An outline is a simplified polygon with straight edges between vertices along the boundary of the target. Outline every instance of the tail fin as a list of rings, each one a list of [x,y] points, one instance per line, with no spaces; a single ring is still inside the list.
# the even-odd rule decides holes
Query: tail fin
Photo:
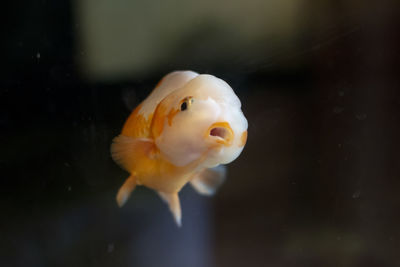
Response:
[[[117,202],[119,207],[121,207],[125,204],[133,190],[135,189],[136,185],[136,179],[134,175],[130,175],[126,180],[119,190],[116,197]]]
[[[169,205],[169,208],[171,212],[174,217],[176,223],[178,227],[181,227],[181,210],[179,198],[178,193],[174,193],[170,194],[161,192],[158,192],[158,193],[163,200]]]

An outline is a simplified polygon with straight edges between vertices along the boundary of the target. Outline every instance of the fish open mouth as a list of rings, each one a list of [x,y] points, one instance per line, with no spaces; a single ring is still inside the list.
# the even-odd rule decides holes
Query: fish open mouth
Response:
[[[228,122],[217,122],[210,126],[209,129],[208,133],[210,137],[215,138],[216,142],[222,144],[226,145],[230,145],[232,143],[233,137],[233,132]]]

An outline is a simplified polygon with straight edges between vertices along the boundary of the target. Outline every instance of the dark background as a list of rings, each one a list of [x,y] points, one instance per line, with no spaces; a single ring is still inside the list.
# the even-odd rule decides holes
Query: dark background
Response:
[[[397,1],[381,1],[377,3],[326,0],[317,3],[305,1],[301,31],[287,49],[285,38],[270,36],[264,44],[249,41],[250,47],[232,51],[224,58],[226,45],[223,41],[210,50],[218,27],[206,19],[205,27],[187,38],[170,58],[144,71],[105,79],[88,75],[82,62],[90,49],[80,44],[82,31],[77,21],[75,1],[7,1],[3,26],[2,63],[0,95],[0,191],[0,266],[400,266],[400,164],[399,159],[400,109],[399,72],[400,22]],[[180,193],[184,227],[177,229],[166,206],[153,191],[138,187],[125,207],[119,209],[115,202],[115,193],[128,175],[110,159],[109,148],[112,138],[118,134],[131,109],[147,96],[159,79],[165,74],[176,69],[188,69],[221,77],[232,86],[240,98],[249,124],[248,142],[241,156],[228,166],[228,179],[214,198],[206,198],[198,195],[188,186]],[[270,40],[282,45],[281,49],[267,49]],[[236,20],[251,20],[251,14],[243,15]],[[189,44],[202,40],[198,47]]]

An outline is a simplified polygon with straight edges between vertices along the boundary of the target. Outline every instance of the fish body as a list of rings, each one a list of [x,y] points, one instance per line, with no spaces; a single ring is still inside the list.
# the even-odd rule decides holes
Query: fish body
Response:
[[[120,135],[114,138],[111,148],[112,157],[120,166],[131,174],[120,189],[117,195],[117,203],[121,206],[126,202],[136,185],[143,185],[156,191],[168,204],[177,224],[181,226],[181,212],[178,194],[182,187],[189,182],[201,194],[212,195],[223,182],[226,174],[223,164],[227,164],[237,158],[243,149],[247,139],[247,121],[242,112],[240,101],[228,84],[222,80],[211,75],[201,74],[190,71],[176,71],[165,76],[151,93],[140,105],[136,107],[127,120]]]

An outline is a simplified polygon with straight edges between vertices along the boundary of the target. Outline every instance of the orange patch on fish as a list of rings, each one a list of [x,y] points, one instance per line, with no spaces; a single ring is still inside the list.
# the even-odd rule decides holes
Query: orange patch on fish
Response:
[[[178,109],[171,109],[171,110],[167,116],[168,120],[169,127],[170,126],[172,125],[172,121],[175,116],[180,110]]]
[[[138,114],[141,109],[141,105],[139,105],[132,113],[124,125],[121,135],[122,134],[126,136],[137,137],[148,137],[150,133],[149,130],[149,123],[151,122],[153,113],[152,115],[151,113],[146,119],[142,114]]]
[[[162,103],[159,103],[157,106],[155,111],[154,114],[151,125],[151,129],[152,137],[155,138],[156,138],[161,135],[162,132],[164,128],[164,123],[166,115],[167,109]]]
[[[247,130],[243,132],[241,136],[240,141],[239,147],[243,147],[245,145],[247,141],[247,137],[248,133]]]

